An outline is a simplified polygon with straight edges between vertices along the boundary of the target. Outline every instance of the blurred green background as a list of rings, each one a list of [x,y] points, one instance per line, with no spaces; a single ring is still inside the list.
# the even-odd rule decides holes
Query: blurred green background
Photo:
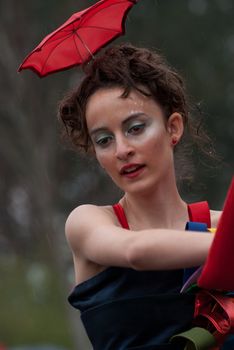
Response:
[[[19,346],[48,344],[69,350],[79,349],[88,350],[90,346],[80,322],[78,313],[67,304],[66,298],[74,283],[71,255],[64,238],[64,223],[69,212],[80,203],[113,203],[120,195],[93,160],[87,159],[69,150],[61,141],[56,117],[57,103],[66,91],[77,84],[82,75],[81,70],[76,68],[40,79],[30,71],[17,72],[17,68],[25,56],[40,42],[42,38],[62,24],[71,14],[95,3],[95,1],[53,0],[0,0],[0,165],[0,343],[10,349]],[[222,158],[222,164],[209,172],[201,165],[196,168],[196,181],[192,190],[184,191],[185,199],[201,200],[207,199],[213,209],[221,209],[233,173],[234,127],[233,119],[234,103],[234,2],[230,0],[140,0],[130,12],[126,24],[126,35],[116,41],[127,41],[137,45],[158,49],[164,53],[170,63],[176,67],[185,77],[190,95],[203,111],[205,124],[214,141],[216,149]]]

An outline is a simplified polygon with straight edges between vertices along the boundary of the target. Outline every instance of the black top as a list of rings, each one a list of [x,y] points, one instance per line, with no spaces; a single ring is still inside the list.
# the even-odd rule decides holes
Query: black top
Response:
[[[169,344],[170,337],[183,331],[191,328],[194,310],[194,303],[195,295],[189,293],[185,294],[180,293],[185,275],[189,276],[192,272],[187,270],[185,274],[183,269],[166,271],[137,271],[130,268],[110,267],[75,287],[68,299],[71,305],[81,311],[81,318],[94,350],[182,350],[184,346],[176,344]],[[194,204],[190,208],[190,212],[194,214],[193,221],[201,221],[197,219],[205,213],[205,217],[209,217],[209,208],[206,202],[202,202],[199,206],[195,203],[196,211],[194,211]],[[119,204],[114,206],[121,211],[116,213],[122,226],[128,229],[128,224],[122,207]]]
[[[183,277],[183,270],[163,271],[136,271],[130,268],[110,267],[93,277],[75,287],[68,299],[72,306],[73,306],[81,311],[81,318],[90,340],[95,350],[112,350],[137,349],[141,350],[182,349],[176,345],[167,344],[170,337],[175,334],[187,329],[190,327],[194,309],[194,295],[190,294],[180,294]]]

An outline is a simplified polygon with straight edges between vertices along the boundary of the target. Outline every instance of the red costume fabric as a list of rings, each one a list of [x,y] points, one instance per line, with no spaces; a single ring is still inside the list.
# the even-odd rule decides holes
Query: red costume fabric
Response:
[[[233,251],[234,245],[234,179],[233,177],[225,202],[222,215],[221,215],[212,245],[209,252],[207,259],[200,277],[199,276],[198,283],[199,287],[207,289],[213,289],[223,291],[234,291],[234,255]]]

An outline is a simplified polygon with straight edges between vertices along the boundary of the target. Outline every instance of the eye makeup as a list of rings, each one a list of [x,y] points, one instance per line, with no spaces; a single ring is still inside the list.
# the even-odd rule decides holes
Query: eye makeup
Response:
[[[109,142],[113,139],[113,135],[111,133],[103,131],[97,131],[92,138],[93,142],[97,145],[101,146],[105,146],[105,145],[109,144]]]
[[[151,120],[152,118],[141,112],[133,112],[133,113],[122,121],[121,126],[122,132],[126,135],[137,135],[141,133],[145,128],[147,126],[151,124]],[[114,134],[107,128],[109,127],[100,127],[98,128],[94,128],[90,133],[91,138],[94,144],[102,146],[109,144],[109,143],[113,138],[114,140]]]
[[[146,123],[144,122],[137,121],[130,123],[130,124],[127,128],[126,133],[129,134],[133,134],[133,135],[141,133],[144,129],[146,125]]]

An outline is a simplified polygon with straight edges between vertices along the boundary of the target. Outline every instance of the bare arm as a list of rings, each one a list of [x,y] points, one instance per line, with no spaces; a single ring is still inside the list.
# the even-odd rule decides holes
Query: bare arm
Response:
[[[127,230],[117,226],[111,218],[98,207],[86,205],[78,208],[69,216],[66,225],[66,236],[73,252],[74,256],[81,256],[88,260],[104,266],[115,266],[130,267],[139,270],[148,270],[171,269],[201,265],[205,260],[214,235],[208,233],[194,232],[190,234],[184,230],[156,229],[136,231]]]

